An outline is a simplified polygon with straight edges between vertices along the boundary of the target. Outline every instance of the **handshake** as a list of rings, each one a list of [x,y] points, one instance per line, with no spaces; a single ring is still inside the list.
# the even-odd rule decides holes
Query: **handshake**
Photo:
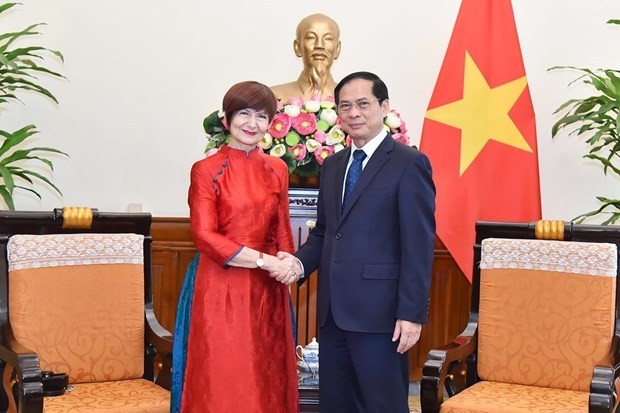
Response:
[[[265,265],[263,268],[269,272],[269,276],[281,283],[286,285],[290,285],[296,282],[303,277],[303,272],[300,261],[296,257],[289,253],[281,251],[279,251],[276,256],[269,260],[265,259]]]

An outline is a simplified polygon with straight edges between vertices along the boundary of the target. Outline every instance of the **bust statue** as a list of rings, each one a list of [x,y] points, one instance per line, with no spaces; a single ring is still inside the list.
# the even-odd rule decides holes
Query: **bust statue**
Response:
[[[284,102],[293,97],[301,97],[306,101],[314,94],[319,94],[324,97],[333,96],[336,83],[332,77],[331,70],[334,60],[338,58],[341,50],[340,33],[337,23],[328,16],[321,14],[313,14],[302,19],[296,28],[296,38],[293,43],[294,51],[297,57],[301,57],[303,62],[303,69],[299,77],[296,81],[270,87],[277,97]]]

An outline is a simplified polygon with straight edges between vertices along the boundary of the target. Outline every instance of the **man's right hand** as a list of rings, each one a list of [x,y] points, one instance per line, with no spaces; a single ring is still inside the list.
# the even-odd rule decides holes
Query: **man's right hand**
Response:
[[[273,278],[277,281],[286,285],[291,285],[300,279],[302,275],[298,259],[291,254],[283,252],[278,252],[277,256],[271,259],[268,266],[264,267],[269,271],[269,276]]]

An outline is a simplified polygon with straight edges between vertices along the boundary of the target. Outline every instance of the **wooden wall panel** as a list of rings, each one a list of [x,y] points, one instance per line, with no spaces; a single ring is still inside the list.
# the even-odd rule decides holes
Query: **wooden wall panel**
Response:
[[[468,316],[470,285],[442,243],[437,241],[435,247],[435,256],[433,268],[429,314],[429,323],[424,326],[419,343],[410,352],[411,379],[420,380],[421,370],[430,349],[440,347],[451,341],[466,325]],[[151,231],[153,239],[153,267],[155,312],[163,326],[173,332],[177,303],[186,270],[196,253],[191,237],[188,218],[163,218],[154,217]],[[294,286],[291,291],[293,306],[298,322],[297,335],[297,342],[304,345],[317,335],[316,324],[316,297],[317,277],[313,276],[301,287]],[[304,238],[303,224],[293,224],[296,238]],[[296,239],[296,245],[301,241]]]
[[[155,312],[161,324],[170,331],[174,331],[174,324],[178,299],[186,271],[197,251],[192,242],[188,218],[153,218],[151,232],[153,240],[152,249],[153,274],[154,284],[154,302]]]

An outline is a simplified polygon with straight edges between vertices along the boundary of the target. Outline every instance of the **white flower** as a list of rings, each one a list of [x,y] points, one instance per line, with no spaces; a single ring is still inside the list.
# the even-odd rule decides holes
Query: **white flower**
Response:
[[[337,144],[333,146],[334,150],[334,153],[341,151],[345,147],[341,144]]]
[[[269,149],[273,143],[273,138],[269,133],[265,133],[263,137],[259,143],[258,142],[258,146],[265,150]]]
[[[325,109],[331,109],[335,107],[335,102],[329,100],[328,100],[321,101],[321,107]]]
[[[332,146],[339,143],[345,139],[345,134],[338,126],[334,126],[327,134],[326,144],[327,142],[327,144]]]
[[[281,157],[286,153],[286,146],[283,144],[277,144],[279,145],[275,145],[270,151],[270,155],[276,157],[280,158]]]
[[[389,112],[385,118],[384,121],[385,125],[392,129],[397,129],[395,128],[401,127],[400,126],[402,122],[399,116],[393,112]]]
[[[309,228],[314,228],[316,225],[316,221],[312,220],[308,220],[307,222],[306,220],[306,226]]]
[[[332,109],[326,108],[321,112],[319,116],[321,120],[324,120],[329,123],[330,127],[331,126],[335,125],[338,116],[336,112]]]
[[[321,108],[321,102],[316,100],[310,100],[306,102],[305,101],[304,107],[308,113],[317,113]]]
[[[306,143],[306,147],[307,151],[312,153],[313,152],[317,149],[321,147],[322,145],[314,139],[307,139]]]
[[[284,106],[284,112],[290,117],[297,117],[300,113],[300,109],[297,105],[291,104]]]

